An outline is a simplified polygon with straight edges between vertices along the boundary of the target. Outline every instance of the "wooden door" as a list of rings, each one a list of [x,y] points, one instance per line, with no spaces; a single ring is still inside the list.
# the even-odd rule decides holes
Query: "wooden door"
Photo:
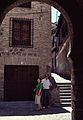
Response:
[[[38,78],[39,74],[39,67],[37,66],[32,66],[16,65],[5,65],[4,70],[4,100],[7,101],[23,101],[27,100],[29,101],[34,100],[34,93],[33,91],[35,87],[37,78]]]

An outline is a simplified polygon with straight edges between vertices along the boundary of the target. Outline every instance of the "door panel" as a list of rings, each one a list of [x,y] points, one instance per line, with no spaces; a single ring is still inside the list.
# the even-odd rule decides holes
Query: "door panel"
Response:
[[[33,89],[35,88],[36,82],[37,77],[38,79],[39,73],[39,67],[37,66],[27,66],[19,65],[21,66],[17,65],[5,65],[4,70],[4,100],[7,101],[16,101],[20,100],[18,101],[30,100],[34,100],[34,94]]]

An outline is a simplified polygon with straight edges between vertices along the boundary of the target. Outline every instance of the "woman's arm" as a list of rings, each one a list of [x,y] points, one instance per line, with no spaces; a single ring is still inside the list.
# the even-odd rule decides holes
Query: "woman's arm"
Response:
[[[40,88],[37,94],[39,96],[41,94],[41,90]]]

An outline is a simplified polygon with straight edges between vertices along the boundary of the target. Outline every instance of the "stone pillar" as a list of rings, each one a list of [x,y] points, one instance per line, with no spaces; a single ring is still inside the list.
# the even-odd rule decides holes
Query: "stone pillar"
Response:
[[[83,12],[81,8],[78,6],[75,7],[78,9],[78,14],[73,15],[75,14],[73,14],[72,23],[73,21],[73,32],[74,30],[73,36],[73,40],[71,52],[71,55],[70,55],[73,62],[72,73],[73,73],[72,76],[72,82],[71,80],[72,84],[72,120],[83,120],[83,19],[82,15],[83,17]]]
[[[81,69],[74,69],[74,72],[75,76],[72,83],[72,120],[83,120],[83,68]]]
[[[82,45],[81,44],[83,43],[79,42],[79,46],[78,47],[75,43],[76,46],[76,49],[75,50],[73,49],[73,52],[72,57],[73,61],[72,76],[72,82],[71,80],[72,84],[72,120],[83,120],[83,56],[82,58],[83,54],[82,50],[83,52]],[[73,47],[74,49],[75,46]]]

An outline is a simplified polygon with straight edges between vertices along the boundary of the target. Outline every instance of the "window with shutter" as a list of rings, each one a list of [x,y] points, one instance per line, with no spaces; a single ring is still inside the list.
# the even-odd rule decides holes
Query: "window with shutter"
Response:
[[[15,46],[20,47],[18,46],[25,47],[32,47],[32,26],[33,20],[30,19],[26,20],[13,18],[12,21],[12,26],[11,24],[12,30],[11,28],[12,32],[11,31],[12,37],[11,38],[12,40],[10,42],[10,46]]]

